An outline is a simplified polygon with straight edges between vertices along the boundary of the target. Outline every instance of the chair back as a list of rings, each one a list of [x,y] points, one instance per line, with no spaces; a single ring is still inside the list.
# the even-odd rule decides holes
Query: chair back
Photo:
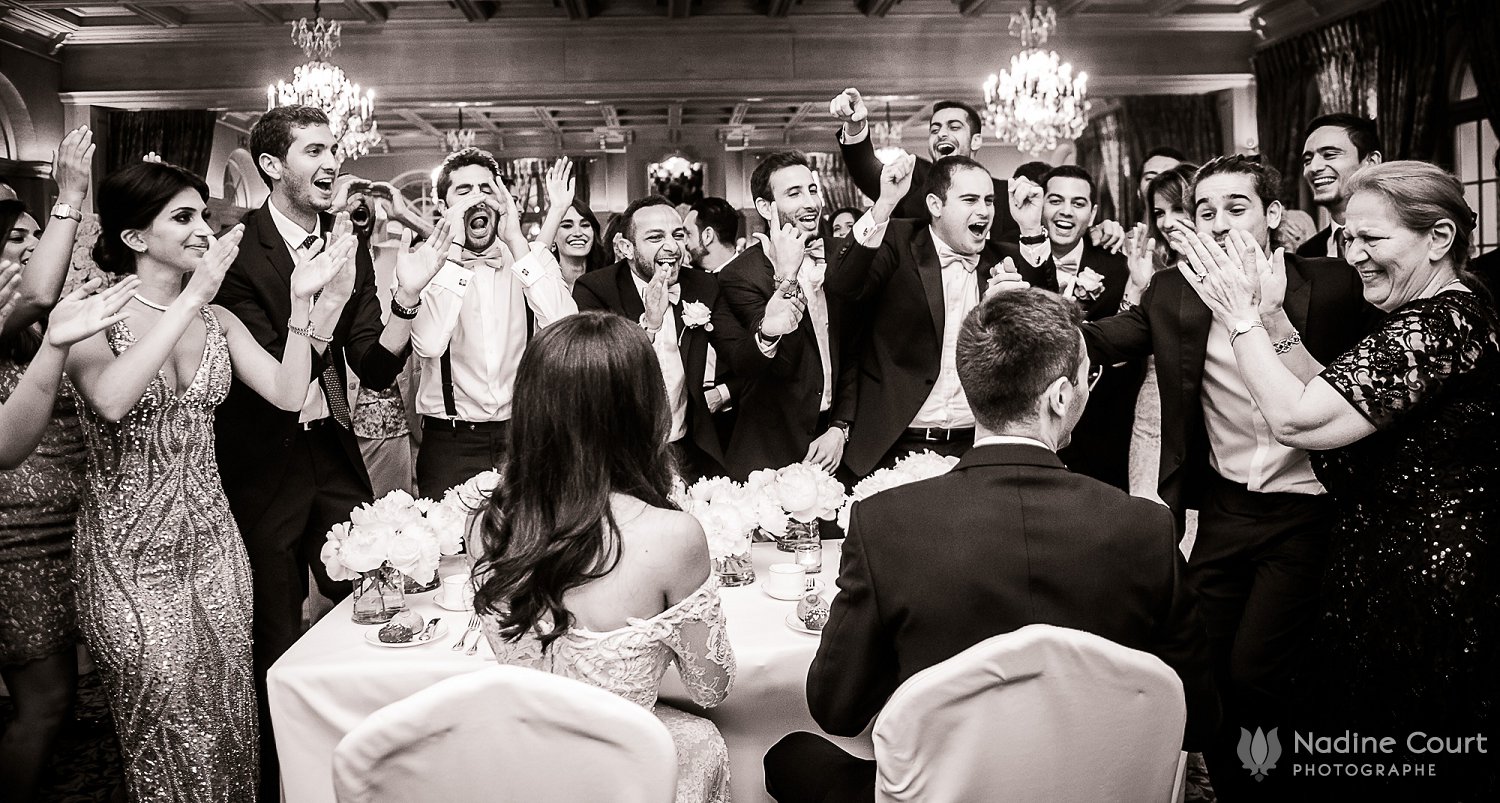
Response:
[[[1175,672],[1156,657],[1079,630],[1035,624],[984,641],[909,678],[890,698],[875,722],[873,735],[877,766],[877,802],[920,801],[927,803],[988,800],[1055,802],[1072,800],[1138,802],[1174,800],[1185,754],[1180,751],[1186,717],[1183,687]]]
[[[649,710],[601,689],[570,679],[522,667],[498,666],[448,679],[375,712],[342,739],[334,753],[334,786],[339,803],[462,803],[469,801],[609,800],[624,803],[672,803],[677,773],[675,748],[667,729]]]

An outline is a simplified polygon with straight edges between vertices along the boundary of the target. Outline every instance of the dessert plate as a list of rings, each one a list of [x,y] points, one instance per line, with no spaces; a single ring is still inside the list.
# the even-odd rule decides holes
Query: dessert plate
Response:
[[[419,646],[440,641],[449,631],[448,625],[444,622],[440,622],[433,630],[429,639],[420,641],[415,634],[411,641],[395,643],[382,642],[379,638],[379,630],[385,626],[367,628],[365,635],[365,640],[374,646],[386,648],[405,648]]]
[[[785,625],[793,630],[798,632],[815,636],[821,636],[821,631],[810,629],[802,622],[794,611],[786,616],[784,620]]]
[[[773,592],[765,585],[764,581],[759,584],[763,592],[776,599],[786,601],[797,601],[810,592],[816,592],[821,594],[825,587],[824,582],[820,579],[816,578],[812,578],[812,586],[793,596],[783,596]]]

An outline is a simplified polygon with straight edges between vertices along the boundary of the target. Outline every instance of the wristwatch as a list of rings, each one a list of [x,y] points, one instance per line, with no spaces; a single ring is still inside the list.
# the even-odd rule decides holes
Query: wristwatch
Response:
[[[405,320],[412,320],[417,316],[421,303],[420,296],[416,304],[410,307],[405,307],[398,302],[393,293],[390,303],[390,309],[392,314],[398,318]]]
[[[1236,322],[1229,327],[1230,345],[1232,346],[1235,340],[1241,335],[1248,333],[1252,329],[1257,328],[1266,329],[1262,322],[1258,320],[1245,319]]]
[[[82,218],[81,212],[77,209],[70,205],[65,203],[57,203],[52,208],[50,214],[51,217],[59,220],[70,219],[76,222],[81,222]]]
[[[830,428],[837,428],[843,434],[844,442],[847,444],[850,434],[851,425],[849,422],[840,420],[830,421]]]

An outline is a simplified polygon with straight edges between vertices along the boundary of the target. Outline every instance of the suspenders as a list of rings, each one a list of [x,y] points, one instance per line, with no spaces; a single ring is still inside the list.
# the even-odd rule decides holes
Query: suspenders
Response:
[[[441,388],[445,414],[451,421],[458,418],[454,394],[454,385],[452,375],[451,347],[440,356],[440,368]],[[535,332],[535,313],[528,303],[525,307],[526,321],[526,336],[528,344]]]

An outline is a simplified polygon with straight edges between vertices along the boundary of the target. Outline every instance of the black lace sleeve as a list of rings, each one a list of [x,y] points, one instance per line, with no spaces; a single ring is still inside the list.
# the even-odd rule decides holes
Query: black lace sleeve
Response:
[[[1473,369],[1482,352],[1482,337],[1476,336],[1484,324],[1470,309],[1466,299],[1459,299],[1452,293],[1413,302],[1391,313],[1377,329],[1325,368],[1321,376],[1378,429],[1387,429],[1426,402],[1441,394],[1444,383]]]

